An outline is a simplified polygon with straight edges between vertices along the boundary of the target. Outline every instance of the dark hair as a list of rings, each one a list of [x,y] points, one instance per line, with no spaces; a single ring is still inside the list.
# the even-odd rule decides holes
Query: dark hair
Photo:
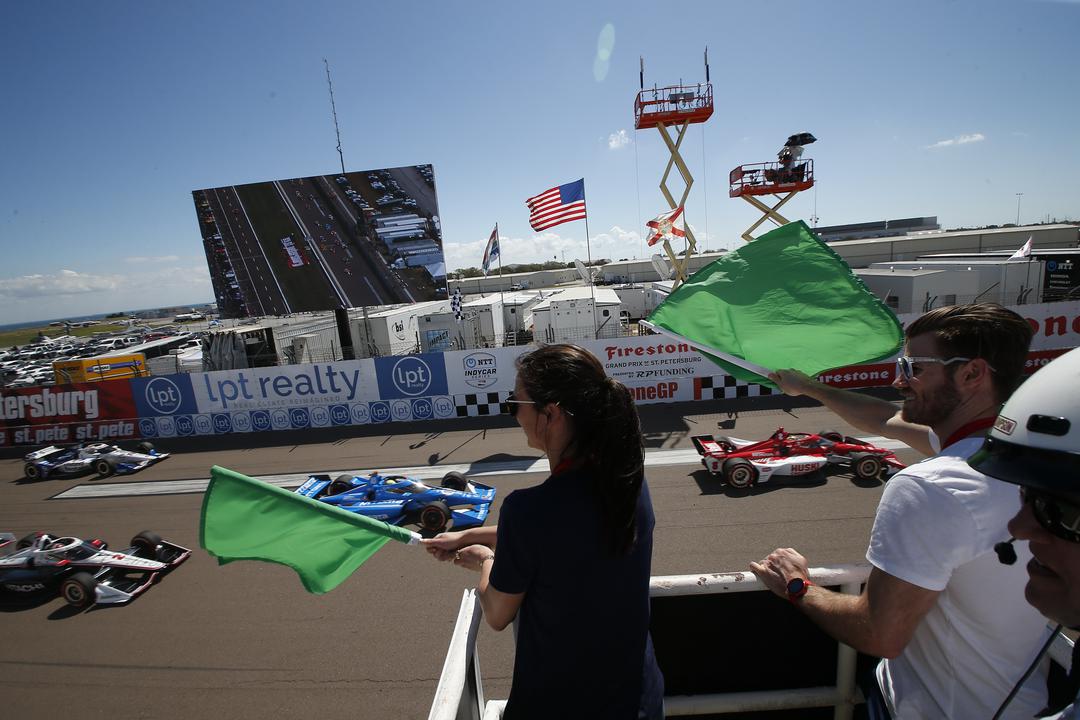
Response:
[[[570,415],[574,434],[566,453],[590,474],[601,511],[604,531],[611,551],[619,555],[626,554],[633,546],[636,534],[636,507],[644,476],[644,447],[638,414],[631,395],[625,386],[606,375],[600,362],[588,351],[574,345],[559,344],[542,347],[517,359],[518,376],[531,399],[541,405],[556,403]]]
[[[941,307],[930,311],[911,323],[906,329],[908,339],[931,332],[940,353],[947,357],[983,358],[993,369],[992,378],[998,402],[1004,402],[1016,388],[1022,376],[1033,332],[1029,322],[1016,313],[997,304],[982,303]]]

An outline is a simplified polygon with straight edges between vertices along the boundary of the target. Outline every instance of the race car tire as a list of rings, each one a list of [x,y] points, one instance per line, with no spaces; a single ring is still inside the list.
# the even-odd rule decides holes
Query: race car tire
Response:
[[[844,442],[844,437],[841,433],[830,430],[826,431],[822,431],[818,433],[819,436],[827,440],[834,442]]]
[[[743,458],[729,458],[723,463],[722,470],[725,481],[731,486],[735,488],[742,489],[750,487],[756,483],[759,475],[758,471],[751,462]]]
[[[40,479],[43,474],[42,470],[38,465],[31,463],[27,463],[24,467],[24,474],[27,479],[34,480]]]
[[[466,491],[468,486],[468,482],[465,476],[461,472],[452,471],[443,476],[441,483],[442,487],[458,491]]]
[[[106,477],[115,473],[115,466],[113,462],[105,458],[95,460],[93,467],[100,477]]]
[[[84,572],[78,572],[63,580],[60,587],[60,595],[68,605],[80,609],[84,609],[94,604],[96,600],[96,582],[91,574]]]
[[[342,474],[333,480],[327,488],[326,495],[336,495],[348,491],[354,487],[353,482],[353,475],[347,474]]]
[[[151,442],[147,441],[142,441],[135,446],[136,451],[145,454],[150,454],[155,448]]]
[[[851,464],[852,470],[855,477],[861,480],[873,480],[878,478],[884,466],[880,458],[875,455],[863,453],[852,455]]]
[[[136,553],[149,559],[158,560],[159,558],[158,548],[162,541],[161,537],[152,531],[143,531],[133,537],[131,541],[131,546],[136,548]]]
[[[445,530],[451,518],[451,512],[447,504],[441,500],[437,500],[426,505],[420,510],[418,523],[423,531],[434,534]]]

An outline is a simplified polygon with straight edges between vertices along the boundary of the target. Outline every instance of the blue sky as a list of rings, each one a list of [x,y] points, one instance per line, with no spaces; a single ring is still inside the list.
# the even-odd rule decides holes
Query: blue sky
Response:
[[[547,2],[541,6],[502,2],[104,2],[4,3],[0,10],[3,164],[0,174],[0,324],[100,312],[210,301],[212,293],[190,195],[192,189],[336,172],[338,162],[322,58],[330,61],[346,165],[351,170],[433,163],[449,267],[478,266],[491,226],[499,221],[504,263],[585,258],[585,223],[566,224],[537,235],[529,229],[524,199],[556,184],[585,177],[593,258],[642,257],[642,224],[667,208],[657,186],[668,155],[657,132],[632,128],[639,56],[644,56],[646,86],[704,81],[702,51],[708,46],[717,111],[707,123],[690,128],[682,152],[697,180],[686,213],[704,246],[734,248],[757,211],[727,196],[727,172],[738,164],[772,160],[787,134],[810,130],[820,139],[805,152],[815,160],[819,186],[789,202],[787,215],[831,224],[935,214],[948,227],[1013,222],[1021,192],[1021,222],[1080,216],[1076,33],[1080,28],[1080,1],[739,2]]]

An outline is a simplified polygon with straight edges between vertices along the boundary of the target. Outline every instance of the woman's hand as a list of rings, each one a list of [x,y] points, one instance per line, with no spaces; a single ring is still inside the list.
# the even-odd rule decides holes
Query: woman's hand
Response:
[[[455,565],[470,570],[480,572],[487,561],[494,559],[494,553],[491,549],[484,545],[474,544],[463,548],[453,553],[453,561]]]
[[[462,531],[458,532],[448,532],[440,533],[431,539],[421,539],[421,543],[430,554],[440,561],[454,560],[456,551],[470,544]]]

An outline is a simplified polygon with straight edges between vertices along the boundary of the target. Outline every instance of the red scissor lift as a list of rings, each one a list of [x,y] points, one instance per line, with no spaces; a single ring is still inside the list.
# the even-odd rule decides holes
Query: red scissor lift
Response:
[[[780,226],[790,222],[777,211],[797,193],[810,188],[814,185],[814,171],[812,158],[791,163],[771,162],[741,165],[732,170],[729,175],[729,197],[734,198],[741,197],[762,212],[762,216],[742,234],[742,238],[748,242],[754,239],[752,233],[768,219]],[[762,196],[773,196],[779,200],[771,206],[758,198]]]
[[[634,101],[635,125],[636,130],[656,128],[671,153],[659,186],[671,210],[684,206],[694,179],[678,151],[690,124],[705,122],[713,114],[713,95],[711,82],[693,85],[679,85],[641,90]],[[663,247],[676,273],[675,286],[686,279],[689,259],[697,246],[691,230],[687,225],[686,230],[687,247],[681,262],[672,251],[669,240],[664,240]],[[677,168],[686,185],[680,199],[677,203],[667,187],[667,180],[673,167]],[[674,141],[668,130],[672,125],[678,129]]]

